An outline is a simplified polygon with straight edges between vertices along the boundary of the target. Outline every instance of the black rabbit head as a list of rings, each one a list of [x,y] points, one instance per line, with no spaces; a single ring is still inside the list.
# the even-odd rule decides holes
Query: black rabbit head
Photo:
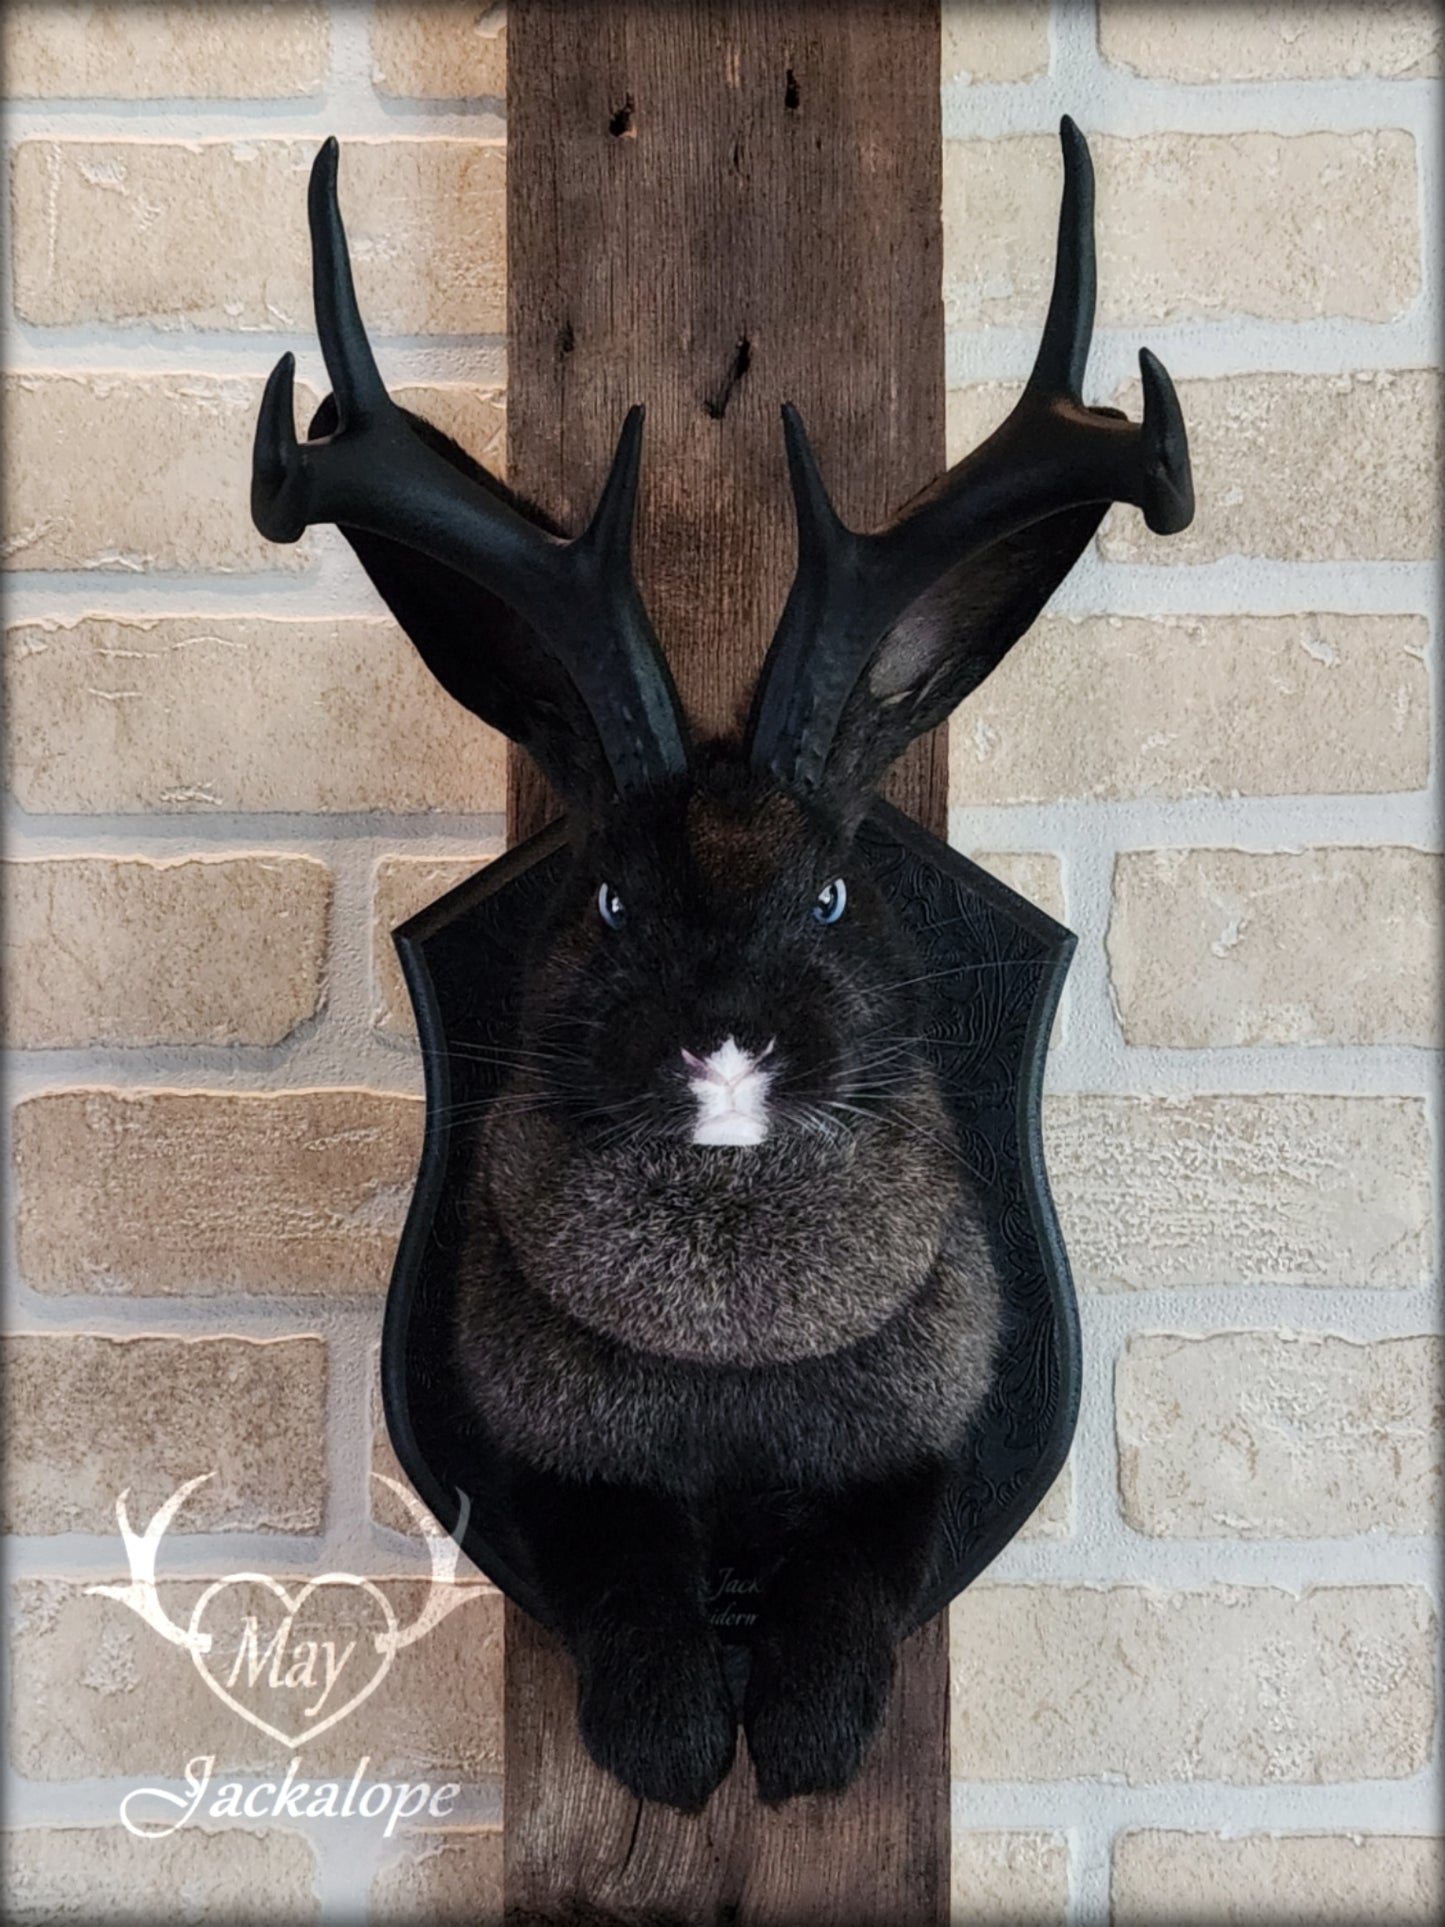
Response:
[[[619,1133],[715,1147],[759,1145],[782,1134],[836,1137],[865,1110],[883,1113],[905,1080],[910,1041],[918,1034],[919,969],[903,934],[852,847],[852,826],[824,801],[797,795],[725,743],[696,748],[686,774],[593,821],[577,847],[529,988],[529,1050],[577,1135],[604,1140]]]
[[[274,370],[258,422],[251,500],[256,525],[273,540],[294,541],[309,522],[335,521],[432,671],[455,698],[531,753],[567,804],[573,860],[539,956],[527,1044],[579,1133],[655,1132],[711,1149],[837,1129],[887,1102],[918,1027],[917,961],[854,852],[854,836],[884,773],[910,742],[943,720],[1024,633],[1094,534],[1111,501],[1134,503],[1157,533],[1184,528],[1192,512],[1187,446],[1175,395],[1165,370],[1143,350],[1144,421],[1084,405],[1081,392],[1094,310],[1093,177],[1084,138],[1063,122],[1065,176],[1054,290],[1034,371],[1004,425],[876,534],[850,531],[834,512],[797,411],[782,410],[798,530],[797,572],[738,743],[694,744],[631,571],[631,538],[641,451],[642,409],[629,412],[597,510],[584,533],[570,540],[433,427],[394,405],[381,382],[357,309],[336,195],[337,143],[326,142],[312,170],[310,207],[317,323],[333,390],[298,445],[292,417],[292,357]]]

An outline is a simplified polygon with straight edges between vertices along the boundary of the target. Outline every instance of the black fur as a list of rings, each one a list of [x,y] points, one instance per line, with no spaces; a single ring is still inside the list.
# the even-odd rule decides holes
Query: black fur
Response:
[[[456,1333],[465,1384],[490,1433],[528,1469],[516,1509],[539,1580],[578,1667],[580,1730],[593,1755],[637,1794],[695,1809],[729,1768],[736,1721],[702,1594],[709,1565],[740,1506],[787,1494],[741,1714],[761,1798],[841,1788],[857,1770],[886,1705],[894,1653],[930,1570],[946,1460],[989,1388],[1000,1302],[981,1202],[964,1172],[945,1105],[918,1047],[929,999],[922,965],[852,851],[842,818],[787,794],[723,746],[699,754],[689,781],[589,827],[537,947],[517,1065],[483,1127]],[[770,1135],[757,1147],[697,1147],[680,1045],[703,1055],[729,1034],[754,1052],[774,1040]],[[821,887],[838,874],[848,882],[848,911],[834,926],[812,916]],[[608,928],[595,903],[605,879],[627,906],[623,928]]]

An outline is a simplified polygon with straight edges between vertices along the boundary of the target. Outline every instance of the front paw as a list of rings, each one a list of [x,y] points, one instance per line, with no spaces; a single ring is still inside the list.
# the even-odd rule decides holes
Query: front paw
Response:
[[[756,1648],[742,1717],[760,1800],[771,1807],[800,1795],[844,1790],[858,1773],[886,1709],[894,1665],[893,1641],[878,1634],[808,1639],[804,1628],[789,1638],[763,1637]]]
[[[603,1649],[579,1657],[578,1729],[591,1757],[634,1795],[691,1813],[700,1810],[731,1768],[736,1748],[737,1714],[714,1637],[705,1631],[668,1640],[635,1635],[610,1638]]]

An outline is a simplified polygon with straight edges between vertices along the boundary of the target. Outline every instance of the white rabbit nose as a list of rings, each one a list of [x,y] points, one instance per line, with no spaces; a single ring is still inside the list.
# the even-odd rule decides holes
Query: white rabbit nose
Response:
[[[772,1052],[774,1039],[757,1055],[743,1050],[730,1035],[719,1047],[703,1058],[683,1048],[681,1054],[689,1072],[688,1084],[698,1107],[692,1137],[693,1144],[716,1146],[751,1146],[765,1141],[769,1126],[765,1097],[772,1073],[760,1068],[761,1061]]]

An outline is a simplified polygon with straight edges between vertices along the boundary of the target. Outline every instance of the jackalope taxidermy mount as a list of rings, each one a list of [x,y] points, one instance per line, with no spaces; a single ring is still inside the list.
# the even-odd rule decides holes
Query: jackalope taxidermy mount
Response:
[[[322,147],[309,187],[317,324],[333,392],[297,443],[290,354],[272,372],[256,433],[252,512],[265,536],[290,543],[311,523],[336,523],[431,670],[456,699],[530,752],[567,803],[570,859],[531,954],[525,1010],[502,1090],[480,1127],[452,1333],[466,1399],[517,1468],[518,1529],[578,1673],[580,1730],[592,1756],[637,1795],[696,1810],[730,1769],[740,1718],[763,1801],[845,1786],[857,1770],[886,1705],[898,1640],[914,1621],[936,1537],[947,1466],[991,1386],[1004,1306],[987,1191],[976,1182],[921,1044],[931,993],[917,951],[854,847],[877,784],[908,743],[946,718],[1029,627],[1116,501],[1134,505],[1160,535],[1186,527],[1193,507],[1184,426],[1167,372],[1142,350],[1143,424],[1081,400],[1095,299],[1091,168],[1085,140],[1065,119],[1063,197],[1054,288],[1037,360],[1021,399],[1001,428],[875,534],[850,531],[835,513],[796,409],[782,409],[798,532],[796,573],[739,742],[693,742],[631,570],[643,410],[630,410],[595,515],[573,540],[385,392],[358,313],[336,196],[337,143]],[[723,1524],[768,1505],[785,1520],[738,1706],[704,1605],[708,1551]]]

